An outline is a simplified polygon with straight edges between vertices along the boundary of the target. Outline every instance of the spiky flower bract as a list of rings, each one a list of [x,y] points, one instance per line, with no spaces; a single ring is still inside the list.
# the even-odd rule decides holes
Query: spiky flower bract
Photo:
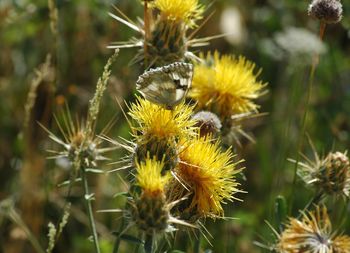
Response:
[[[308,185],[314,186],[319,192],[325,194],[338,196],[342,195],[349,198],[350,192],[350,167],[349,158],[347,157],[347,153],[337,152],[330,152],[326,157],[322,158],[319,156],[311,143],[313,151],[314,159],[312,160],[303,155],[306,160],[302,162],[298,162],[299,167],[298,174],[304,181]],[[295,162],[294,159],[290,161]]]
[[[222,206],[227,201],[232,201],[235,199],[234,194],[239,192],[238,187],[239,183],[236,182],[235,175],[241,170],[236,168],[236,164],[232,160],[234,156],[230,150],[222,151],[219,142],[212,142],[206,138],[201,138],[197,137],[188,141],[181,141],[182,149],[179,154],[180,158],[180,162],[175,171],[177,179],[173,179],[168,188],[168,197],[173,200],[187,196],[187,200],[183,201],[177,208],[183,219],[194,221],[202,217],[218,217],[223,216],[224,212]]]
[[[315,211],[302,213],[302,219],[290,218],[284,231],[279,236],[275,249],[278,253],[344,253],[349,252],[350,237],[337,235],[332,229],[332,225],[328,215],[326,207],[317,205]]]
[[[138,97],[137,101],[131,105],[129,115],[138,123],[133,128],[136,133],[135,138],[141,142],[153,139],[161,140],[164,139],[173,139],[177,137],[192,136],[195,134],[195,127],[196,121],[191,118],[193,110],[193,106],[187,105],[184,102],[178,105],[172,110],[168,110],[158,105],[152,103],[142,98]]]
[[[220,56],[218,52],[213,53],[215,54],[208,53],[206,57],[202,54],[201,58],[205,61],[195,64],[193,81],[190,96],[197,101],[200,109],[205,109],[214,112],[223,119],[229,117],[235,114],[251,112],[257,112],[259,106],[253,101],[261,95],[266,84],[257,80],[260,72],[254,73],[255,68],[255,64],[249,61],[242,56],[236,57],[229,55]]]
[[[196,21],[202,18],[203,8],[198,2],[198,0],[155,0],[153,3],[153,7],[157,9],[161,12],[162,19],[165,19],[169,21],[179,22],[183,22],[190,27],[195,26]]]
[[[61,113],[61,122],[56,116],[55,118],[60,131],[63,138],[60,138],[44,127],[44,128],[49,134],[49,138],[51,139],[64,148],[59,151],[49,151],[54,154],[51,158],[66,158],[73,164],[75,160],[77,155],[79,154],[82,163],[86,168],[96,167],[98,161],[107,160],[107,159],[103,154],[116,148],[103,148],[101,147],[103,140],[95,135],[94,131],[86,131],[86,127],[85,123],[73,122],[70,114],[68,110],[65,112]],[[105,128],[101,134],[105,134],[109,130],[113,123],[112,121],[111,123],[107,124]]]

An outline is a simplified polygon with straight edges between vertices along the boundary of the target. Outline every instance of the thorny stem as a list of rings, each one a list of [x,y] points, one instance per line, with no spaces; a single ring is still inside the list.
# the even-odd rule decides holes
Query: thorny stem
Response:
[[[80,168],[81,174],[82,182],[84,190],[84,197],[87,207],[88,214],[90,226],[92,233],[95,250],[96,253],[100,253],[100,249],[99,245],[97,232],[93,214],[92,206],[91,202],[93,198],[92,194],[89,193],[89,189],[87,180],[86,175],[85,168],[83,167]]]
[[[153,234],[146,234],[145,243],[144,245],[145,253],[152,253],[153,251],[153,246],[154,238]]]
[[[315,54],[313,58],[312,65],[310,71],[308,83],[307,95],[304,113],[301,124],[302,126],[298,141],[297,148],[297,155],[295,165],[294,167],[293,184],[292,190],[289,203],[290,203],[290,211],[292,211],[292,209],[296,187],[297,171],[298,165],[300,161],[300,152],[302,147],[303,141],[303,136],[305,135],[306,127],[306,121],[307,119],[311,96],[312,91],[314,82],[314,78],[316,69],[319,62],[319,55]],[[323,40],[324,35],[325,31],[326,25],[323,21],[322,23],[321,21],[319,34],[320,40]]]

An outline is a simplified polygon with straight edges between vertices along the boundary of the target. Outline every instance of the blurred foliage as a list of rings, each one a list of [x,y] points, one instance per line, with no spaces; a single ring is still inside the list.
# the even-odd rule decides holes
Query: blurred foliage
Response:
[[[235,220],[208,222],[208,229],[214,237],[209,239],[213,246],[203,240],[202,249],[212,248],[213,252],[229,252],[252,253],[264,251],[253,245],[254,241],[274,240],[271,229],[265,224],[266,219],[277,229],[275,206],[277,195],[284,195],[288,200],[292,191],[294,165],[286,160],[297,156],[297,141],[306,97],[307,83],[310,65],[300,58],[278,57],[265,45],[275,45],[275,36],[289,27],[303,28],[317,36],[319,23],[307,16],[308,1],[282,0],[208,0],[202,2],[211,4],[206,15],[215,10],[214,15],[199,32],[201,37],[220,33],[220,15],[225,9],[234,8],[240,16],[244,37],[239,43],[233,44],[224,39],[213,40],[210,45],[200,50],[217,50],[224,53],[243,54],[262,69],[261,79],[269,83],[269,91],[260,102],[262,106],[260,111],[269,113],[246,122],[246,127],[254,133],[256,144],[243,140],[243,145],[235,150],[246,160],[242,188],[248,192],[241,195],[242,203],[237,202],[226,206],[226,216],[238,218]],[[36,68],[44,62],[47,54],[52,54],[56,77],[51,105],[54,114],[64,107],[63,97],[78,119],[84,117],[88,103],[107,57],[113,53],[105,47],[112,41],[124,41],[134,36],[134,32],[108,16],[108,12],[116,13],[111,5],[116,5],[133,20],[142,15],[142,7],[137,0],[74,0],[56,0],[58,11],[58,32],[57,41],[50,30],[48,5],[46,0],[0,0],[0,115],[0,200],[11,197],[18,201],[25,192],[21,191],[20,176],[29,147],[35,148],[42,157],[46,156],[46,149],[53,149],[52,144],[34,120],[31,126],[45,136],[34,140],[35,146],[26,145],[23,124],[27,96]],[[321,155],[331,150],[345,151],[350,145],[350,1],[344,1],[344,18],[340,24],[327,26],[325,38],[326,52],[322,55],[317,69],[307,127],[307,132]],[[116,123],[108,135],[113,138],[120,136],[128,137],[129,127],[115,99],[129,101],[133,99],[136,79],[141,70],[128,64],[137,51],[131,49],[124,49],[113,68],[111,80],[97,128],[102,129],[115,116]],[[57,188],[57,184],[67,179],[68,173],[64,161],[46,160],[43,181],[45,205],[41,213],[32,213],[33,216],[40,216],[44,223],[59,220],[65,188]],[[75,207],[68,225],[54,252],[87,252],[93,247],[86,239],[89,233],[85,215],[79,210],[82,205],[79,199],[81,192],[78,186],[70,199]],[[93,178],[97,209],[116,208],[123,200],[121,196],[113,199],[113,195],[126,187],[119,178],[127,175],[126,171]],[[112,238],[108,231],[116,231],[119,222],[117,214],[97,214],[103,240],[102,252],[112,252]],[[314,193],[304,187],[299,179],[294,194],[294,203],[290,215],[297,215],[299,209],[303,208]],[[0,246],[4,252],[16,252],[6,248],[6,241],[16,240],[15,226],[8,221],[0,219]],[[349,213],[349,206],[343,201],[334,201],[331,213],[342,230],[350,234],[350,222],[342,225],[343,219],[339,214],[344,207]],[[39,100],[45,98],[45,91],[36,102],[37,117],[44,109]],[[46,226],[41,229],[40,243],[46,245]],[[303,152],[310,155],[311,149],[306,138],[303,142]],[[52,117],[47,122],[47,127],[57,132],[57,127]],[[112,153],[113,160],[123,155],[123,150]],[[178,248],[184,250],[184,241],[177,240]]]

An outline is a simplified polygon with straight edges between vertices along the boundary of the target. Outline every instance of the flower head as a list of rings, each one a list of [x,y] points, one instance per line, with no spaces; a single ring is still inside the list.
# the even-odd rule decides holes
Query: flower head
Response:
[[[319,192],[324,193],[330,195],[343,195],[349,198],[350,192],[350,166],[349,159],[346,153],[336,152],[331,152],[324,158],[320,158],[316,151],[314,150],[314,160],[311,160],[305,157],[305,162],[299,162],[298,175],[304,180],[306,184],[314,186]]]
[[[170,174],[168,173],[164,175],[161,173],[164,165],[165,164],[154,159],[147,159],[141,163],[136,163],[136,183],[142,190],[143,194],[147,195],[152,196],[164,193],[165,184],[166,185],[170,178]]]
[[[165,19],[169,21],[179,22],[183,22],[190,27],[194,27],[196,21],[202,18],[203,8],[198,2],[198,0],[155,0],[153,3],[153,7],[157,9],[161,12],[161,16]]]
[[[277,252],[286,253],[323,253],[348,252],[350,241],[350,237],[337,235],[332,229],[332,225],[328,215],[327,210],[323,205],[323,207],[317,206],[315,211],[304,213],[303,212],[301,220],[294,218],[290,218],[284,231],[279,236],[276,246]]]
[[[214,136],[219,133],[222,127],[222,125],[220,120],[217,115],[211,112],[207,111],[201,111],[193,115],[193,119],[195,119],[200,130],[200,136],[214,135]]]
[[[166,184],[169,180],[170,174],[168,173],[164,175],[161,174],[164,164],[163,163],[153,159],[147,159],[141,163],[136,163],[136,184],[141,190],[141,195],[135,194],[131,203],[131,210],[132,216],[139,229],[143,230],[147,233],[152,234],[155,232],[162,232],[166,230],[169,225],[169,221],[170,215],[168,206],[165,197],[164,189]]]
[[[63,147],[63,149],[59,151],[50,151],[56,155],[48,158],[63,158],[67,159],[73,164],[78,155],[82,163],[86,167],[96,167],[98,161],[108,160],[104,155],[105,153],[114,149],[115,148],[105,148],[101,147],[103,142],[103,140],[95,135],[94,131],[87,131],[85,123],[74,123],[69,112],[63,112],[60,119],[55,117],[57,124],[61,132],[62,138],[60,138],[46,128],[42,126],[48,133],[50,138],[55,142]],[[110,122],[106,127],[101,134],[105,134],[110,128],[112,124]],[[63,123],[59,122],[62,120]]]
[[[191,118],[193,107],[182,103],[178,105],[172,110],[168,110],[139,97],[136,103],[132,104],[130,110],[129,115],[137,122],[137,126],[133,126],[136,133],[136,139],[141,142],[150,140],[151,139],[172,139],[176,137],[191,136],[195,134],[195,129],[194,125],[197,123]]]
[[[313,0],[308,9],[308,14],[312,17],[318,19],[323,22],[328,24],[337,23],[342,19],[342,4],[340,0]]]
[[[186,35],[190,29],[196,27],[198,20],[202,19],[202,15],[204,11],[204,7],[198,3],[198,0],[156,0],[152,1],[144,1],[145,5],[145,14],[143,24],[138,24],[130,20],[124,18],[126,15],[117,10],[123,18],[110,13],[113,18],[129,27],[139,33],[139,38],[133,38],[126,42],[114,42],[108,48],[126,48],[135,47],[140,48],[139,53],[135,56],[134,61],[146,64],[144,68],[165,66],[171,63],[188,59],[194,59],[197,57],[190,50],[191,47],[199,47],[208,43],[214,37],[195,38]],[[153,10],[153,15],[149,14]]]
[[[188,220],[195,220],[201,217],[218,217],[223,215],[223,211],[222,204],[226,201],[231,201],[235,199],[234,194],[238,192],[237,186],[240,184],[236,182],[235,176],[240,170],[236,168],[236,163],[232,162],[233,155],[229,149],[225,152],[221,151],[219,142],[212,143],[207,138],[197,138],[181,142],[183,151],[180,151],[180,162],[175,171],[178,180],[173,179],[168,189],[169,198],[173,200],[188,196],[187,200],[181,202],[178,208],[181,213],[181,217]]]
[[[258,98],[262,93],[265,84],[257,80],[259,72],[254,74],[255,64],[247,60],[243,57],[236,58],[229,55],[220,56],[218,52],[215,52],[214,55],[208,54],[206,58],[202,55],[201,58],[204,58],[205,62],[196,64],[194,70],[194,74],[190,96],[196,100],[200,108],[206,109],[216,113],[222,118],[226,118],[238,113],[255,112],[258,110],[258,105],[255,104],[253,100]]]

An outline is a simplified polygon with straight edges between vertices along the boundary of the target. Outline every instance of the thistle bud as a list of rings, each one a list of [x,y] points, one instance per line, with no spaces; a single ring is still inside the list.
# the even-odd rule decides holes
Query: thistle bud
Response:
[[[132,215],[135,222],[139,229],[143,230],[148,234],[152,234],[155,232],[161,232],[165,230],[168,226],[169,215],[169,211],[166,207],[165,198],[161,195],[150,196],[143,194],[136,202],[134,207],[132,210]]]
[[[308,14],[312,17],[318,19],[323,22],[327,24],[338,23],[342,18],[342,5],[340,1],[341,0],[313,0],[308,9]]]

